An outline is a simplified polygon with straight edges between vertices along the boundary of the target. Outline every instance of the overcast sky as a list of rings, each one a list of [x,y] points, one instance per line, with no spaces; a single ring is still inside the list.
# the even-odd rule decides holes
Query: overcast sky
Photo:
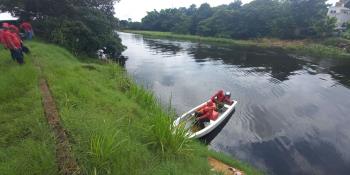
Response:
[[[14,19],[10,14],[6,13],[0,13],[0,20],[9,20]]]
[[[235,1],[233,0],[121,0],[120,2],[115,5],[116,12],[116,16],[121,19],[126,19],[130,18],[134,21],[141,21],[141,20],[147,13],[147,11],[152,11],[155,9],[159,10],[162,9],[169,8],[188,7],[192,4],[196,4],[198,6],[203,3],[207,2],[208,3],[212,6],[217,6],[223,4],[230,4],[228,3]],[[0,13],[0,20],[9,19],[13,18],[8,14]],[[339,0],[328,0],[328,3],[332,3],[333,4]],[[242,0],[243,3],[247,3],[251,1],[252,0]]]
[[[235,1],[233,0],[121,0],[119,4],[118,2],[115,7],[116,11],[116,16],[121,19],[126,19],[130,18],[134,21],[141,21],[141,20],[147,13],[147,11],[152,11],[155,9],[159,10],[162,9],[169,8],[188,7],[192,4],[196,4],[198,6],[203,3],[207,2],[208,3],[212,6],[217,6],[223,4],[230,4],[228,3]],[[328,3],[332,3],[332,4],[338,1],[339,0],[329,0]],[[247,3],[253,0],[240,0],[244,3]]]

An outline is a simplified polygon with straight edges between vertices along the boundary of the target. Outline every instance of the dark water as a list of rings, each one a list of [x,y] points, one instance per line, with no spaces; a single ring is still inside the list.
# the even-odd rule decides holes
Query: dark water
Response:
[[[350,175],[350,60],[320,59],[314,59],[303,57],[298,58],[271,51],[258,51],[187,42],[182,42],[159,39],[147,39],[139,35],[120,33],[123,43],[129,48],[123,53],[128,59],[125,65],[128,72],[140,83],[153,90],[164,103],[168,103],[170,98],[178,113],[186,111],[209,98],[216,90],[223,89],[231,91],[234,98],[239,102],[235,112],[222,129],[210,142],[210,147],[227,153],[267,171],[271,174],[279,174],[283,175],[294,174],[329,174]]]

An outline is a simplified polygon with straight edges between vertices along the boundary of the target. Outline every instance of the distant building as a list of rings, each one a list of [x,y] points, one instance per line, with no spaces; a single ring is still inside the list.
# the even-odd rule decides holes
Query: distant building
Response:
[[[341,30],[345,29],[347,23],[350,22],[350,9],[345,7],[344,8],[344,3],[341,1],[334,6],[329,8],[328,13],[327,15],[331,17],[335,17],[337,19],[336,28],[336,29]]]

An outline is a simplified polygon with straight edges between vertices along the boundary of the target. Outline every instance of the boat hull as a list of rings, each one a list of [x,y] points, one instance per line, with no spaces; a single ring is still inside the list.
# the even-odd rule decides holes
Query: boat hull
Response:
[[[192,130],[188,127],[190,127],[194,124],[187,124],[192,122],[194,122],[189,119],[192,119],[193,117],[193,113],[198,110],[201,106],[205,105],[207,102],[204,103],[192,109],[184,114],[180,117],[175,120],[173,124],[174,126],[178,126],[181,122],[186,121],[186,124],[185,129],[189,129],[188,130],[187,136],[190,138],[200,138],[208,134],[221,124],[230,114],[234,109],[237,103],[237,101],[233,101],[233,104],[231,105],[225,105],[226,110],[222,113],[220,113],[218,119],[214,121],[211,120],[209,124],[204,128],[194,133],[189,130]],[[188,119],[191,122],[187,122]]]

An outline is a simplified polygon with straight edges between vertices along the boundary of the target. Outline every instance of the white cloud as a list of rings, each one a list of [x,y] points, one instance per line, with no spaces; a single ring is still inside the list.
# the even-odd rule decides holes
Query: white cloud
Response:
[[[9,14],[9,13],[0,13],[0,20],[13,20],[18,19],[13,17]]]

